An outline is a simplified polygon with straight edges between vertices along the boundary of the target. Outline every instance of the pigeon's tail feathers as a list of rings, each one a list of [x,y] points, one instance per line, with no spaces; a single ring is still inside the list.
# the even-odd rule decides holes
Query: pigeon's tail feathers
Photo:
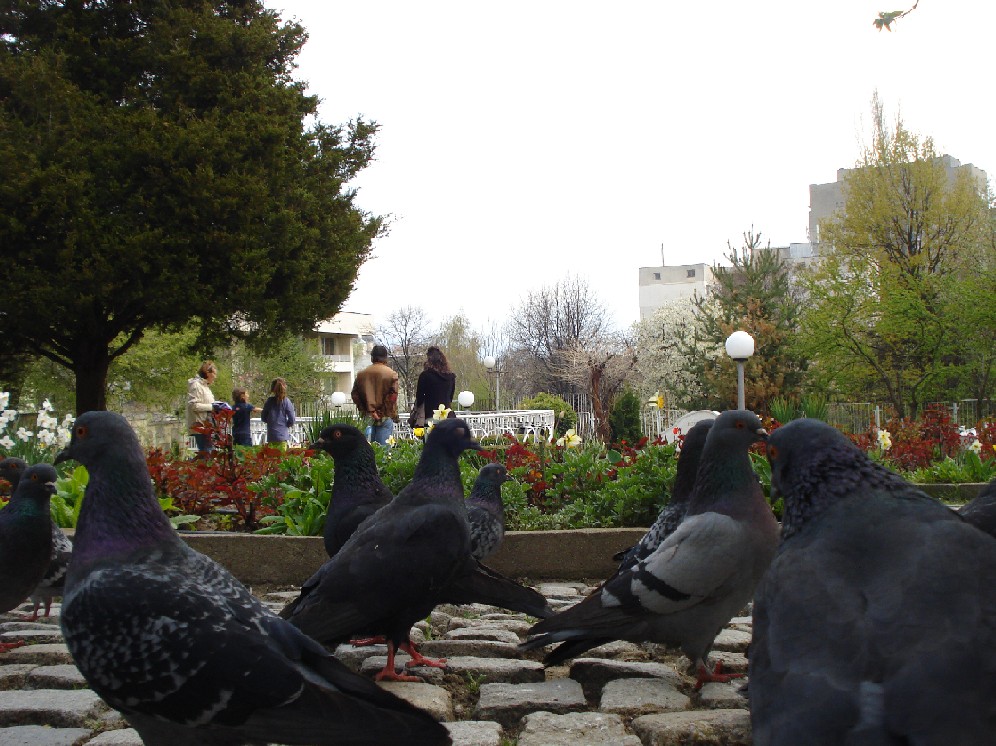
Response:
[[[633,551],[636,547],[634,545],[621,550],[616,553],[612,555],[612,559],[617,562],[621,562],[623,559],[628,557]]]
[[[576,657],[591,649],[612,641],[614,637],[594,638],[588,637],[588,633],[581,629],[565,629],[560,631],[535,636],[520,644],[520,649],[526,651],[558,643],[563,643],[547,654],[543,661],[546,666],[557,665]]]
[[[445,592],[445,601],[455,604],[474,603],[482,603],[528,614],[542,619],[552,616],[554,612],[543,595],[508,578],[478,562],[473,562],[473,566],[450,583]]]

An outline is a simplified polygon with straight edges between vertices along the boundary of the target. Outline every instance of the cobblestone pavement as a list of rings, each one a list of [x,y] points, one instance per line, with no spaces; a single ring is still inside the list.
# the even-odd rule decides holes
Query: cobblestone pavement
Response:
[[[743,683],[708,684],[696,693],[687,658],[656,646],[614,642],[592,650],[566,665],[545,669],[540,662],[542,651],[520,652],[517,646],[532,621],[523,615],[481,605],[441,606],[413,629],[413,638],[426,656],[447,658],[446,669],[419,667],[411,670],[424,678],[424,683],[387,683],[382,685],[445,721],[456,746],[610,746],[668,746],[672,744],[750,744],[748,704],[739,690]],[[27,608],[0,616],[0,641],[24,640],[29,644],[0,655],[0,746],[137,746],[142,743],[124,720],[89,689],[71,660],[59,629],[57,604],[48,619],[24,622]],[[722,660],[725,671],[744,671],[752,619],[738,616],[718,637],[711,660]],[[337,656],[352,669],[370,676],[385,664],[387,648],[339,646]],[[578,602],[593,587],[586,582],[536,583],[555,609]],[[261,592],[262,599],[277,610],[296,592]],[[399,654],[399,667],[407,659]]]

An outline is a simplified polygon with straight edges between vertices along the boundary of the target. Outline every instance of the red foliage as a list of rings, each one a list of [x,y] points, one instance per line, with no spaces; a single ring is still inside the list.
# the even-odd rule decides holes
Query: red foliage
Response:
[[[984,460],[996,459],[996,419],[990,418],[980,420],[976,427],[977,438],[982,446],[980,452],[980,458]]]
[[[909,471],[928,467],[934,462],[948,456],[954,457],[962,446],[958,427],[951,419],[950,414],[946,408],[938,407],[925,409],[920,418],[915,420],[909,418],[891,419],[884,426],[891,436],[892,446],[884,455],[884,459],[898,468]],[[878,446],[876,434],[871,429],[868,433],[858,436],[852,436],[852,440],[860,447],[866,450],[875,450]]]

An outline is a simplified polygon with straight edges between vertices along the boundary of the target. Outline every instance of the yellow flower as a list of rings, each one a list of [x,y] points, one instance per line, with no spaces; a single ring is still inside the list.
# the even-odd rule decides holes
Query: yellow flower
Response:
[[[413,430],[413,435],[418,438],[424,437],[425,432],[425,428],[421,427],[415,427]]]
[[[891,434],[886,430],[882,429],[878,431],[877,440],[881,450],[886,451],[890,449],[892,445]]]
[[[566,431],[565,435],[556,441],[556,446],[572,448],[580,446],[582,442],[581,438],[576,433],[573,428]]]
[[[392,435],[386,440],[386,444],[390,446],[392,446],[396,443],[394,436]]]
[[[451,410],[441,403],[438,408],[433,412],[433,419],[438,420],[443,420],[447,419],[451,411]]]
[[[658,409],[663,409],[665,405],[665,400],[663,394],[658,392],[656,397],[655,404]]]

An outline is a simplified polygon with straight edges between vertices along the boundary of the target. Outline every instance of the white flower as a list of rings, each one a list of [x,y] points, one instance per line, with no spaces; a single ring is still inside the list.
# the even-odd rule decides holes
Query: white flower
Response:
[[[0,446],[8,450],[14,448],[15,442],[11,439],[9,435],[5,434],[0,440]]]
[[[42,411],[49,412],[53,410],[54,408],[49,399],[47,397],[43,402],[41,408]]]
[[[33,432],[28,430],[22,426],[17,431],[16,435],[22,442],[26,442],[32,438],[34,434]]]
[[[69,430],[65,429],[59,429],[56,433],[56,441],[59,447],[64,447],[68,445],[71,439],[71,435]]]
[[[39,428],[46,429],[55,429],[58,424],[58,420],[43,409],[37,414],[37,424]]]
[[[6,409],[10,396],[9,392],[3,391],[0,394],[0,409]]]
[[[878,431],[877,439],[880,450],[886,451],[890,449],[892,445],[891,434],[886,430],[882,429]]]
[[[982,446],[981,442],[978,440],[974,440],[967,448],[967,450],[978,455],[981,452]]]
[[[69,428],[74,423],[76,418],[72,414],[68,413],[63,417],[63,427]]]
[[[575,430],[573,428],[567,430],[564,436],[555,441],[557,446],[572,448],[580,446],[582,442],[581,438],[577,435]]]
[[[438,408],[433,411],[432,415],[433,419],[438,420],[443,420],[447,419],[451,411],[451,410],[441,403]]]
[[[40,430],[37,436],[39,442],[46,446],[50,446],[54,444],[56,440],[56,434],[50,430]]]
[[[17,418],[18,414],[18,411],[13,409],[5,409],[0,415],[0,420],[2,420],[2,424],[5,426],[10,422]]]

